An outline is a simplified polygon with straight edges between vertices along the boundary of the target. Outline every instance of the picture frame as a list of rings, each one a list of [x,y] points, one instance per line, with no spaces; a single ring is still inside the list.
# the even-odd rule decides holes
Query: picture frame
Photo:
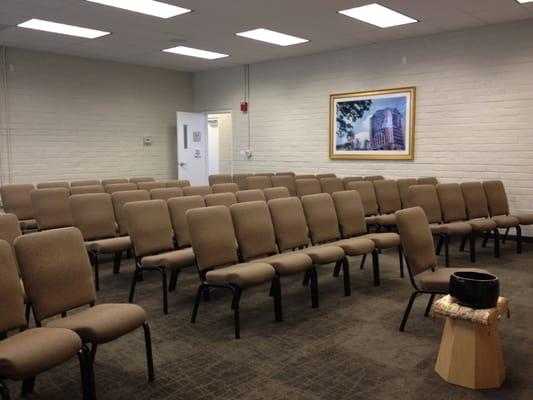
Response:
[[[405,87],[391,89],[346,93],[330,94],[329,155],[330,159],[388,160],[414,160],[416,87]]]

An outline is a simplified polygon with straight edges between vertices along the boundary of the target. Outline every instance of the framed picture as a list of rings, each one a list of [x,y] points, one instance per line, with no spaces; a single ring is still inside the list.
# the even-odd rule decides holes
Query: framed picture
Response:
[[[410,160],[414,158],[415,101],[416,91],[415,87],[402,88],[363,92],[335,94],[330,95],[330,151],[330,159],[381,159]]]

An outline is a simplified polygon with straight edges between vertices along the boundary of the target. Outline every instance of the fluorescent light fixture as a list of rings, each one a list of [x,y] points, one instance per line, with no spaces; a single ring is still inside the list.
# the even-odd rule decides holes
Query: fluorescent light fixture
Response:
[[[190,12],[190,9],[184,8],[154,0],[86,0],[91,2],[123,9],[135,12],[149,15],[161,18],[169,18]]]
[[[211,60],[228,57],[230,55],[204,50],[183,46],[179,46],[171,48],[161,50],[165,52],[182,55],[200,58]]]
[[[384,28],[413,23],[418,22],[417,20],[407,16],[388,8],[376,3],[366,5],[340,11],[338,11],[339,13],[358,20],[383,28]]]
[[[34,18],[17,25],[19,27],[43,31],[67,35],[85,38],[94,39],[110,34],[110,32],[101,31],[82,27],[53,22]]]
[[[253,30],[237,33],[235,34],[238,36],[274,44],[281,46],[288,46],[308,42],[308,40],[306,39],[290,35],[278,32],[263,28],[259,28]]]
[[[523,4],[533,2],[533,0],[516,0],[518,3]]]

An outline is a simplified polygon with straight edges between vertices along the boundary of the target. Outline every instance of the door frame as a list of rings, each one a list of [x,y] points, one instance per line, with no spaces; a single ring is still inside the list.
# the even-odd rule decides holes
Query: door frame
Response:
[[[230,108],[226,109],[220,109],[212,111],[213,110],[205,111],[199,111],[199,113],[202,113],[206,115],[206,119],[208,122],[209,118],[209,114],[230,114],[231,116],[231,132],[230,149],[231,159],[230,168],[230,172],[233,176],[234,168],[234,134],[233,136],[234,129],[234,125],[233,110]],[[207,162],[208,164],[208,159]]]

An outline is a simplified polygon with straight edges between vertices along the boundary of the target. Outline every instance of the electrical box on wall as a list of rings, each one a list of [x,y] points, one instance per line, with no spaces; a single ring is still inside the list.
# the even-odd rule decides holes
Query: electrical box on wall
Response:
[[[151,146],[152,144],[152,138],[149,136],[144,136],[143,138],[143,142],[144,146]]]
[[[252,150],[250,149],[242,149],[244,150],[240,150],[240,156],[246,159],[250,159],[252,156]]]

